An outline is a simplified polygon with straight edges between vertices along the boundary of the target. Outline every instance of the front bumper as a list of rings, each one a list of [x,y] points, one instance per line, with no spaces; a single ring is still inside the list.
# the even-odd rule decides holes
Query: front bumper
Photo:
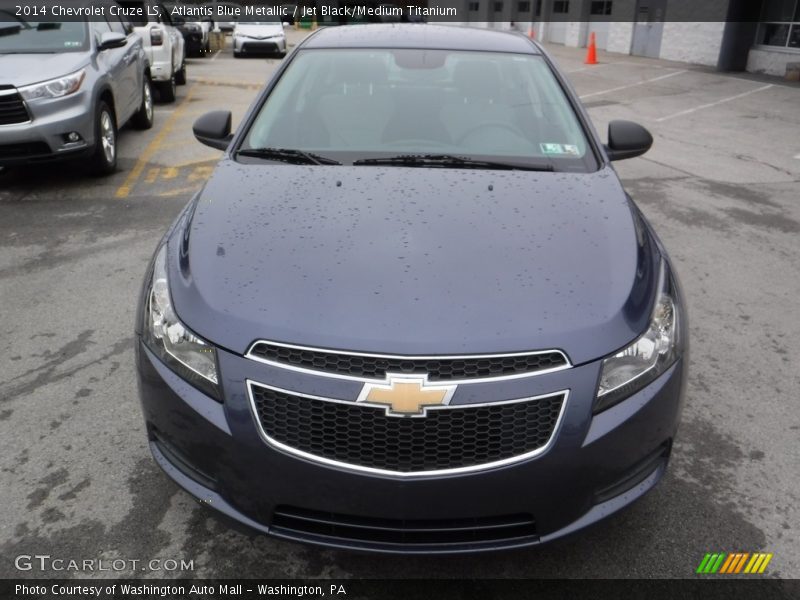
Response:
[[[41,99],[25,103],[31,119],[27,122],[0,126],[0,166],[31,163],[78,157],[90,152],[94,144],[94,124],[93,105],[88,90],[82,90],[66,97],[54,99]],[[79,142],[69,142],[65,136],[71,132],[77,132],[81,138]]]
[[[286,49],[286,38],[275,38],[262,40],[251,38],[234,37],[234,51],[238,54],[272,54],[285,53]]]
[[[591,409],[600,367],[600,361],[558,372],[488,384],[469,384],[475,399],[490,389],[502,397],[534,396],[569,388],[569,401],[550,449],[538,457],[501,467],[456,475],[405,477],[369,474],[325,465],[287,454],[265,443],[259,435],[246,392],[245,380],[249,379],[321,395],[334,394],[341,381],[279,369],[222,351],[218,354],[225,400],[222,405],[180,379],[139,342],[137,346],[138,378],[145,419],[154,457],[167,474],[203,504],[254,530],[289,539],[349,549],[407,553],[461,553],[529,546],[549,542],[584,528],[626,506],[649,491],[664,474],[680,413],[685,368],[681,359],[648,387],[592,419]]]

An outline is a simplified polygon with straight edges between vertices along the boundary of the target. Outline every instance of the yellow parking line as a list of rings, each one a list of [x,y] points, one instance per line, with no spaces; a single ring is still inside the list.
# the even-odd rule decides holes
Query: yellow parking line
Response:
[[[188,177],[188,181],[191,182],[208,179],[212,172],[214,167],[210,165],[208,166],[198,166],[193,169],[190,173]]]
[[[158,194],[159,197],[169,197],[181,195],[191,193],[196,191],[199,189],[197,185],[175,189],[164,192]]]
[[[177,177],[179,169],[175,167],[167,167],[164,170],[163,176],[162,174],[163,179],[173,179]]]
[[[145,178],[145,182],[149,184],[154,182],[157,179],[160,172],[160,168],[157,167],[149,169],[147,176]]]
[[[146,165],[163,143],[167,136],[171,131],[177,120],[193,95],[195,90],[195,86],[191,86],[188,90],[186,95],[168,118],[164,125],[140,155],[135,165],[123,183],[117,190],[115,196],[118,198],[125,198],[129,196],[132,189],[139,179]]]
[[[207,165],[212,167],[219,161],[220,157],[220,153],[216,153],[218,155],[198,160],[194,160],[181,163],[174,165],[176,168],[181,169],[188,167],[194,167],[200,165]]]
[[[193,82],[205,85],[217,86],[234,87],[248,89],[259,90],[263,87],[263,83],[251,82],[238,80],[222,80],[216,79],[192,78]]]

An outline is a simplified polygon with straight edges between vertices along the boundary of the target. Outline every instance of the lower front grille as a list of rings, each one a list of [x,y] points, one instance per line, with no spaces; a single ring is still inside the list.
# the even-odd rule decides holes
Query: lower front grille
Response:
[[[21,96],[14,89],[0,86],[0,125],[6,125],[24,123],[30,120],[30,117]]]
[[[31,143],[0,144],[0,159],[5,158],[33,158],[41,156],[47,156],[51,154],[49,146],[43,142],[29,142]]]
[[[566,398],[566,391],[541,397],[485,404],[430,407],[423,418],[407,418],[388,416],[384,408],[353,402],[324,400],[249,382],[253,405],[262,433],[270,443],[305,457],[356,469],[391,474],[412,475],[475,470],[527,458],[544,451],[555,433]]]
[[[242,51],[245,52],[259,53],[260,52],[277,52],[278,48],[277,44],[273,42],[258,41],[254,42],[247,42],[243,43],[242,47]]]
[[[535,542],[538,538],[535,521],[530,514],[522,514],[492,517],[455,519],[391,519],[360,517],[310,510],[288,506],[277,506],[269,532],[297,539],[311,539],[318,542],[347,546],[394,547],[402,548],[417,547],[431,549],[438,547],[444,549],[468,548],[483,545],[509,545]]]

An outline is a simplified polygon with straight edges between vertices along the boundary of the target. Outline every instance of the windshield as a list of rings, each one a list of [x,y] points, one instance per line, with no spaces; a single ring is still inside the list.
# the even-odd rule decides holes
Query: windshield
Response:
[[[345,164],[371,158],[417,155],[453,156],[475,159],[549,165],[555,170],[576,171],[596,170],[596,162],[576,115],[545,60],[541,56],[501,53],[404,49],[346,49],[338,50],[302,50],[291,63],[257,115],[240,149],[276,148],[300,150],[332,158]],[[420,162],[411,166],[430,166]]]
[[[0,54],[25,53],[44,53],[77,52],[87,50],[89,43],[86,22],[65,22],[61,23],[28,21],[7,11],[0,11]]]

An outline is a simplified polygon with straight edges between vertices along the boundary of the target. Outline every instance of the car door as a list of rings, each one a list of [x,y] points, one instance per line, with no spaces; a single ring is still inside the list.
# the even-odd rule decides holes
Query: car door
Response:
[[[142,77],[140,40],[133,33],[132,28],[128,27],[116,16],[112,16],[106,11],[106,19],[112,31],[126,36],[127,40],[126,46],[119,49],[124,51],[121,58],[120,77],[118,83],[123,99],[126,103],[122,117],[126,119],[137,110],[141,102],[141,77]]]
[[[111,27],[105,19],[90,21],[91,30],[97,50],[97,63],[99,71],[105,75],[110,86],[114,100],[114,106],[118,124],[122,124],[130,113],[130,101],[124,85],[126,64],[124,58],[127,47],[115,48],[99,51],[103,34],[111,32]]]

